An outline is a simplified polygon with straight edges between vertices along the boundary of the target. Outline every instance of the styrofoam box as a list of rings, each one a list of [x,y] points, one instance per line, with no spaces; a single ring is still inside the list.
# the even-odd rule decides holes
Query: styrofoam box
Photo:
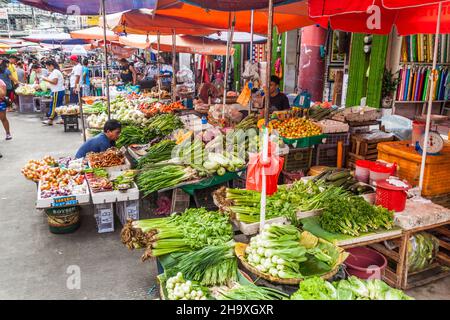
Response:
[[[116,203],[116,212],[120,221],[122,225],[125,225],[128,219],[135,220],[139,220],[139,200],[132,200],[130,201],[125,201]]]
[[[124,192],[116,190],[105,192],[101,192],[95,193],[91,191],[92,199],[92,203],[95,204],[111,203],[118,202],[135,200],[139,199],[139,190],[136,184],[133,181],[133,187]]]
[[[112,203],[108,203],[104,204],[98,204],[94,205],[94,212],[95,212],[94,216],[96,220],[98,233],[101,233],[114,232],[114,204]]]
[[[110,175],[116,172],[118,172],[128,170],[131,168],[131,164],[125,156],[125,164],[118,166],[108,167],[102,168],[105,169]],[[89,167],[91,167],[92,169],[92,167],[89,161]]]
[[[37,195],[36,208],[40,209],[47,208],[51,208],[53,203],[54,199],[53,197],[49,198],[42,198],[41,195],[41,182],[39,182],[38,186]],[[90,202],[90,194],[88,186],[86,181],[82,182],[84,183],[86,187],[87,193],[83,194],[69,195],[70,196],[75,196],[77,201],[78,201],[78,205],[91,203]]]

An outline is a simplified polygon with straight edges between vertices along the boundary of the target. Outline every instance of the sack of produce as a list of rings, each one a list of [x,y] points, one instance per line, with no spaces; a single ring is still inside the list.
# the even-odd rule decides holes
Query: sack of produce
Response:
[[[409,239],[408,246],[408,268],[409,272],[413,272],[420,271],[431,265],[434,261],[439,250],[439,242],[437,238],[430,234],[425,232],[421,232],[414,235]]]

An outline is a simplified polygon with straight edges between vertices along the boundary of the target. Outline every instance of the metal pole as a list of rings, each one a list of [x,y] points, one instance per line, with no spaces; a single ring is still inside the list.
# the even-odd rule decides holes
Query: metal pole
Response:
[[[161,72],[160,53],[160,33],[158,30],[157,35],[157,62],[158,74],[156,80],[157,78],[158,94],[159,100],[161,100],[161,77],[160,79]]]
[[[273,26],[273,0],[269,0],[268,19],[268,28],[267,47],[267,51],[266,82],[267,91],[265,97],[265,107],[264,114],[265,124],[267,127],[269,120],[270,97],[270,91],[269,86],[270,88],[271,68],[272,48]]]
[[[250,50],[250,60],[252,64],[254,62],[253,57],[253,51],[254,33],[254,10],[251,10],[251,33]]]
[[[234,15],[233,22],[231,22],[231,11],[229,14],[229,21],[228,25],[229,25],[227,41],[226,58],[225,65],[224,84],[223,103],[223,107],[222,114],[224,118],[227,92],[228,80],[230,53],[230,49],[232,41],[235,23],[235,17]]]
[[[82,88],[81,87],[78,93],[79,104],[80,114],[82,125],[83,140],[85,143],[86,139],[86,136],[85,127],[83,111],[82,95],[81,92]]]
[[[426,161],[428,146],[429,133],[430,129],[431,118],[431,114],[433,99],[433,95],[435,87],[436,77],[436,73],[437,55],[438,49],[440,28],[442,7],[442,2],[439,2],[438,15],[437,23],[436,28],[436,33],[434,43],[433,64],[432,71],[430,77],[431,84],[430,85],[430,91],[429,95],[428,106],[425,131],[423,147],[422,159],[420,172],[419,189],[422,193]]]
[[[172,80],[172,102],[175,102],[176,100],[176,32],[174,28],[172,31],[172,67],[173,71]]]
[[[110,103],[109,78],[109,66],[108,57],[107,38],[106,13],[105,0],[101,0],[101,4],[103,23],[103,37],[104,43],[105,65],[105,70],[106,86],[107,108],[108,116],[108,120],[111,118]]]

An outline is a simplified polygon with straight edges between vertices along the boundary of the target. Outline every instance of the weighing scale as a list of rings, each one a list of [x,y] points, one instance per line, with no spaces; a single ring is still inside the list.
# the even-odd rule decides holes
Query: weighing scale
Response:
[[[435,115],[431,115],[430,131],[428,136],[428,140],[427,155],[439,155],[442,150],[444,146],[444,140],[437,131],[437,124],[447,120],[448,118],[447,116]],[[418,142],[417,140],[415,148],[418,152],[422,154],[425,143],[424,139],[426,138],[424,133]],[[415,118],[420,121],[426,121],[426,116],[422,115]],[[434,129],[431,128],[434,127]]]

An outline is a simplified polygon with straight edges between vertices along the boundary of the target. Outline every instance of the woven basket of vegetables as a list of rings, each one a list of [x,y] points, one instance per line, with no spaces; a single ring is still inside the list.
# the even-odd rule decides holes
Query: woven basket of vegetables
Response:
[[[256,237],[252,238],[250,245],[242,243],[236,243],[235,250],[236,255],[246,269],[258,276],[273,283],[291,285],[298,285],[304,278],[312,276],[319,276],[324,279],[328,279],[334,276],[338,271],[340,265],[344,262],[348,255],[344,250],[336,246],[305,231],[301,233],[294,226],[273,224],[264,226],[264,231]]]

